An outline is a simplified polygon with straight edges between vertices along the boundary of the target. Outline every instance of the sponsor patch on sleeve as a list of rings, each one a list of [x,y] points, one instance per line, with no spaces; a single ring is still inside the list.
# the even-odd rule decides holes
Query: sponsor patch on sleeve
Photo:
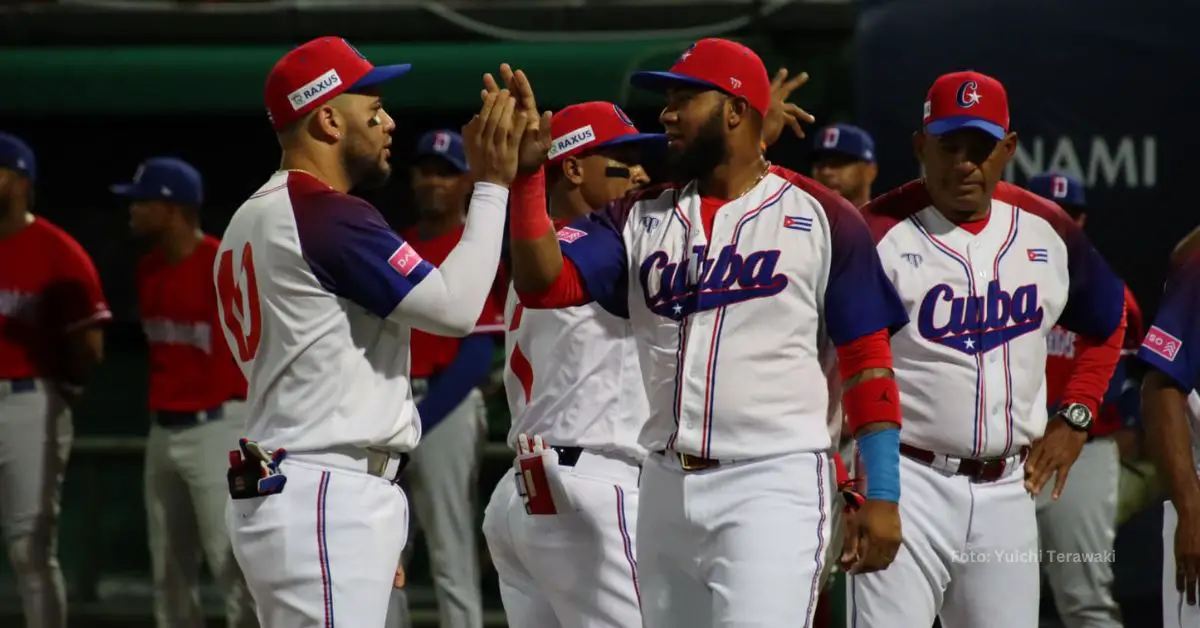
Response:
[[[1156,326],[1152,326],[1145,335],[1142,345],[1146,350],[1163,358],[1168,361],[1173,362],[1179,350],[1182,346],[1182,341]]]
[[[557,233],[557,237],[559,241],[567,243],[572,243],[587,235],[585,231],[569,227],[562,227]]]
[[[405,242],[391,255],[388,261],[390,266],[397,270],[402,275],[407,276],[423,261],[419,254],[415,251],[411,245]]]

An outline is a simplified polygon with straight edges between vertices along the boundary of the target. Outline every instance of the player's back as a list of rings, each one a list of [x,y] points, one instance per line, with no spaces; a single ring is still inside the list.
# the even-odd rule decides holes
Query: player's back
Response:
[[[247,379],[250,411],[246,436],[270,448],[285,447],[292,451],[326,450],[340,446],[377,447],[403,452],[414,448],[420,435],[408,380],[410,328],[383,318],[342,296],[348,289],[333,278],[348,276],[339,266],[355,254],[354,247],[339,246],[337,238],[349,216],[356,220],[383,222],[377,211],[364,201],[333,190],[304,172],[277,173],[235,212],[222,241],[214,270],[221,307],[222,326],[234,357]]]
[[[541,434],[548,444],[619,453],[640,463],[648,452],[637,440],[650,412],[638,360],[638,348],[630,321],[610,314],[597,303],[561,309],[525,309],[510,285],[505,312],[507,324],[504,380],[512,421],[507,443],[514,448],[518,434]]]

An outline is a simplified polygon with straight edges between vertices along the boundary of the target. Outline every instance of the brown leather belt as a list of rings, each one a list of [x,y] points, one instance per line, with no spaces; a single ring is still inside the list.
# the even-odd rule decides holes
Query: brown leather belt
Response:
[[[1008,457],[1003,458],[981,459],[961,458],[956,474],[966,476],[976,482],[987,483],[996,481],[1002,477],[1008,465]],[[900,453],[925,465],[932,466],[938,458],[938,454],[906,444],[900,443]],[[1030,448],[1024,445],[1018,452],[1020,462],[1024,462],[1028,456]]]
[[[673,457],[677,459],[682,470],[690,472],[717,468],[721,466],[720,460],[699,457],[684,453],[678,452],[669,452],[666,450],[659,450],[657,453],[666,457]]]

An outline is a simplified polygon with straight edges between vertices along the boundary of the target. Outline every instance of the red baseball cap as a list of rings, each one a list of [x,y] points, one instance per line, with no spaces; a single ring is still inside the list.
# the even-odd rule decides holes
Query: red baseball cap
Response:
[[[373,86],[403,75],[411,69],[411,64],[404,64],[375,67],[356,49],[341,37],[322,37],[308,42],[292,50],[278,61],[267,76],[264,92],[265,103],[274,129],[278,130],[299,119],[312,110],[340,94]]]
[[[683,53],[669,71],[643,71],[634,73],[630,78],[632,86],[655,91],[664,91],[670,87],[681,83],[718,90],[729,95],[745,98],[750,105],[765,117],[770,106],[771,92],[770,80],[765,67],[758,55],[742,44],[728,40],[716,38],[708,38],[696,42]]]
[[[553,114],[551,125],[552,142],[548,157],[551,164],[588,150],[634,142],[665,141],[665,134],[640,133],[626,114],[615,103],[596,101],[571,105]]]
[[[941,75],[931,86],[924,104],[923,123],[927,133],[936,136],[964,128],[973,128],[981,130],[999,140],[1007,136],[1010,120],[1007,96],[1004,86],[996,79],[978,72],[966,71]]]

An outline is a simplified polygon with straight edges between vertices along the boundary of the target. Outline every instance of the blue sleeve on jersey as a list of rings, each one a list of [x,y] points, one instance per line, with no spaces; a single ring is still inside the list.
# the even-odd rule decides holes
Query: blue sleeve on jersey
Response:
[[[413,249],[391,230],[377,210],[364,201],[344,195],[331,193],[316,195],[304,195],[293,198],[293,207],[300,245],[304,258],[322,286],[335,295],[350,300],[381,318],[387,317],[397,306],[434,268],[430,263],[420,258]]]
[[[1111,269],[1079,228],[1069,228],[1062,235],[1067,248],[1069,281],[1068,300],[1058,322],[1062,326],[1097,342],[1104,342],[1112,335],[1121,322],[1125,300],[1124,284]]]
[[[843,345],[882,329],[894,333],[909,322],[907,311],[895,288],[884,271],[872,235],[860,214],[850,204],[836,205],[825,203],[825,209],[831,228],[831,263],[825,295],[825,318],[829,335],[835,345]]]
[[[558,237],[562,252],[578,268],[590,297],[610,313],[621,318],[629,318],[628,297],[628,259],[621,228],[607,210],[600,210],[582,218],[559,230]]]
[[[1147,331],[1137,355],[1141,360],[1170,377],[1185,391],[1191,392],[1200,378],[1200,256],[1194,256],[1173,272],[1169,279],[1154,322]]]
[[[422,434],[428,434],[465,400],[472,390],[485,382],[490,372],[495,342],[491,336],[483,334],[472,334],[462,339],[454,359],[445,369],[432,379],[427,393],[417,406],[418,412],[422,426]]]

